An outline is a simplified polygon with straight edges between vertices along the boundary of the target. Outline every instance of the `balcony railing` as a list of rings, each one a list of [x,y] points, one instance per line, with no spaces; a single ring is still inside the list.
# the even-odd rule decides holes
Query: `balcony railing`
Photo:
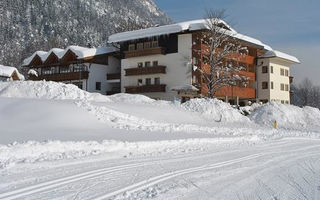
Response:
[[[166,92],[166,85],[164,84],[160,84],[162,85],[151,85],[135,86],[129,86],[125,87],[126,93],[136,94],[139,93],[145,93],[162,92]]]
[[[226,86],[217,91],[215,95],[218,97],[225,97],[223,96],[234,97],[245,98],[252,99],[256,98],[256,90],[253,88],[247,88],[236,86]]]
[[[38,80],[57,81],[64,81],[75,80],[84,79],[88,79],[89,75],[89,73],[88,71],[85,71],[81,72],[81,76],[80,77],[80,72],[76,72],[62,73],[51,74],[41,75],[37,76],[39,77],[33,76],[31,76],[30,79],[33,80],[37,81]]]
[[[253,72],[244,71],[240,71],[239,74],[248,78],[249,78],[249,80],[255,81],[256,79],[256,74]]]
[[[155,48],[150,48],[139,50],[126,51],[124,52],[125,56],[125,58],[138,57],[152,55],[161,54],[165,54],[165,48],[163,47],[153,47]]]
[[[128,76],[140,75],[155,74],[165,74],[166,72],[166,66],[154,66],[150,67],[146,67],[136,68],[131,68],[125,69],[125,75]]]
[[[106,77],[107,75],[107,80],[117,80],[121,78],[121,74],[120,73],[116,73],[114,74],[107,74]]]

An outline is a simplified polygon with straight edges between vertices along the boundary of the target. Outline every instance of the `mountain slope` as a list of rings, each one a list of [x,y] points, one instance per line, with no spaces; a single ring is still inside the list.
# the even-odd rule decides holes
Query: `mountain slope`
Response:
[[[30,55],[36,50],[47,50],[53,47],[65,47],[72,44],[82,45],[85,46],[89,44],[93,46],[103,45],[109,35],[118,31],[120,26],[128,21],[133,21],[142,26],[151,26],[157,24],[166,24],[171,23],[170,18],[157,7],[153,0],[71,0],[67,1],[59,0],[52,1],[42,0],[17,0],[3,1],[0,1],[0,63],[10,65],[19,65],[23,58]]]

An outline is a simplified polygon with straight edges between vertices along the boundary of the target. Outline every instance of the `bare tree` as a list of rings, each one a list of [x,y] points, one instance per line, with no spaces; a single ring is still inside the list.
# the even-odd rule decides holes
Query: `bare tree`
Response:
[[[208,89],[208,97],[213,98],[218,90],[225,86],[229,86],[239,84],[246,84],[248,79],[248,78],[239,74],[239,72],[245,68],[238,63],[242,57],[248,53],[247,48],[242,46],[236,38],[230,27],[224,23],[225,15],[225,10],[208,10],[206,17],[206,31],[200,34],[202,44],[206,44],[207,48],[203,54],[202,52],[202,63],[207,65],[210,69],[204,69],[200,67],[195,67],[194,71],[195,70],[200,72],[203,78]],[[198,54],[200,54],[200,50],[195,50]]]
[[[292,104],[299,106],[311,106],[315,107],[320,108],[320,88],[319,86],[315,86],[310,79],[306,78],[297,86],[292,86],[292,89],[294,93],[292,100]]]

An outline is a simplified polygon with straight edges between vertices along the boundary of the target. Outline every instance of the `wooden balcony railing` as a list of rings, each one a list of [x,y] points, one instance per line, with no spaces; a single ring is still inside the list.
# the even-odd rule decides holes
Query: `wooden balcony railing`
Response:
[[[135,68],[131,68],[125,69],[125,76],[143,75],[152,74],[165,74],[166,72],[166,66],[153,66],[151,67],[147,67]]]
[[[239,74],[248,78],[249,78],[249,80],[255,81],[256,79],[256,74],[253,72],[244,71],[240,71]]]
[[[125,56],[125,58],[138,57],[152,55],[161,54],[165,54],[165,48],[163,47],[153,47],[155,48],[150,48],[139,50],[126,51],[124,52]]]
[[[38,77],[34,76],[31,76],[30,79],[33,80],[37,81],[38,80],[57,81],[64,81],[75,80],[84,79],[88,79],[89,75],[89,73],[88,71],[85,71],[81,72],[81,78],[80,76],[80,72],[75,72],[63,73],[55,74],[39,75]]]
[[[121,74],[119,73],[115,73],[117,74],[107,74],[106,77],[107,75],[107,80],[117,80],[121,78]]]
[[[129,86],[125,87],[126,93],[136,94],[139,93],[145,93],[162,92],[166,92],[166,85],[164,84],[160,84],[162,85],[151,85],[135,86]]]
[[[217,91],[215,95],[218,97],[223,97],[227,96],[230,97],[234,97],[245,98],[252,99],[256,98],[256,90],[253,88],[247,88],[236,86],[226,86]]]

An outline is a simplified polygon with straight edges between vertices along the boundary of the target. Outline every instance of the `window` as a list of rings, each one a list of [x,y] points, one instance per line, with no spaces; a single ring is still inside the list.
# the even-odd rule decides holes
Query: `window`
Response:
[[[284,91],[284,86],[285,88],[284,84],[280,84],[280,90],[283,91]]]
[[[263,66],[262,69],[262,73],[268,73],[268,66]]]
[[[289,77],[287,76],[289,76],[289,71],[287,70],[285,70],[285,76]]]
[[[79,89],[83,89],[83,85],[82,82],[73,82],[73,84],[77,86]]]
[[[153,41],[152,44],[152,48],[155,48],[159,46],[158,41]]]
[[[283,100],[281,100],[281,102],[283,105],[285,101]]]
[[[135,49],[135,44],[130,44],[129,47],[129,51],[134,51]]]
[[[151,43],[149,42],[145,42],[144,45],[144,49],[152,48],[151,47]]]
[[[143,50],[144,46],[144,44],[142,43],[138,43],[137,46],[137,50]]]
[[[158,66],[158,61],[153,61],[153,66]]]
[[[275,83],[271,82],[271,87],[270,85],[271,89],[274,89],[274,84]]]
[[[285,91],[289,91],[289,85],[287,84],[285,84]]]
[[[147,61],[145,63],[145,67],[150,67],[151,66],[151,62]]]
[[[154,84],[156,85],[160,85],[160,78],[158,77],[154,79]]]
[[[289,104],[289,101],[285,101],[286,104]]]
[[[270,69],[270,73],[273,73],[273,66],[271,66]]]
[[[143,63],[141,62],[138,63],[138,68],[142,68],[143,67]]]
[[[262,82],[262,89],[268,89],[268,82]]]
[[[284,76],[284,69],[280,69],[280,75],[283,76]]]
[[[143,82],[142,79],[138,79],[138,83],[137,81],[138,86],[142,86]]]
[[[146,78],[146,85],[151,85],[151,78]]]
[[[101,88],[101,82],[96,82],[96,90],[99,90],[100,92]]]

